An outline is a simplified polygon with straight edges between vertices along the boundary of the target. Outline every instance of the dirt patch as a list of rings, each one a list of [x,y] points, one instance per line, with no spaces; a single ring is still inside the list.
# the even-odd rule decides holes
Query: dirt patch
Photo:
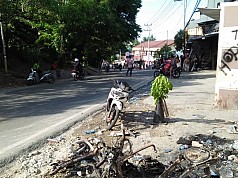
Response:
[[[15,77],[11,74],[5,74],[5,73],[0,71],[0,88],[15,88],[19,87],[26,86],[26,79],[22,78],[17,78]]]

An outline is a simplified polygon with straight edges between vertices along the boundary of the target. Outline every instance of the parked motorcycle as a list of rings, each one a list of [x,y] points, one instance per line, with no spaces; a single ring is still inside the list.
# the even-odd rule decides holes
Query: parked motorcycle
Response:
[[[171,75],[170,74],[170,70],[171,64],[170,62],[166,62],[161,64],[160,65],[154,72],[154,78],[155,78],[161,74],[167,76]],[[181,68],[179,67],[177,67],[173,69],[173,73],[172,74],[174,78],[179,78],[181,74]]]
[[[129,95],[133,90],[129,85],[129,84],[123,81],[120,81],[116,80],[115,82],[114,80],[114,85],[110,90],[107,100],[106,113],[107,111],[106,118],[107,130],[111,130],[112,128],[116,123],[123,109],[124,105],[125,102],[129,100]]]
[[[44,71],[40,77],[39,82],[42,82],[40,83],[46,82],[50,84],[54,83],[55,79],[53,76],[53,74],[49,71],[45,71],[45,73]],[[38,82],[37,77],[38,74],[37,73],[32,67],[29,74],[29,75],[27,79],[27,85],[29,86],[34,84]]]

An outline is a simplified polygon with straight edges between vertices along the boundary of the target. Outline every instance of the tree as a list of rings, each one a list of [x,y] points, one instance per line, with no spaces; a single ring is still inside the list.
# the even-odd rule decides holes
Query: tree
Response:
[[[183,49],[184,39],[184,32],[185,31],[182,30],[178,31],[179,32],[175,35],[174,39],[174,42],[176,47],[174,48],[178,51],[179,51]]]
[[[168,96],[167,97],[169,90],[172,90],[172,84],[168,79],[168,78],[163,75],[158,75],[160,76],[156,77],[152,84],[151,90],[151,94],[154,98],[155,104],[156,105],[154,117],[154,122],[157,123],[161,122],[165,122],[165,120],[164,113],[165,113],[167,117],[169,114],[167,108],[167,106],[165,100]]]
[[[140,26],[135,21],[138,10],[141,6],[141,0],[68,0],[21,0],[17,1],[9,0],[0,1],[2,17],[4,31],[6,35],[6,46],[18,50],[18,56],[24,56],[24,59],[29,62],[34,58],[46,59],[51,60],[52,56],[59,57],[62,62],[77,57],[84,60],[84,62],[92,66],[97,66],[102,59],[108,59],[120,49],[125,49],[127,44],[134,41],[141,30]]]
[[[173,48],[169,47],[166,43],[162,48],[156,51],[154,55],[155,58],[160,58],[162,56],[167,58],[168,56],[172,56],[173,52],[172,54],[172,49]]]
[[[149,37],[143,37],[143,38],[142,42],[151,41],[155,41],[157,39],[152,35]]]

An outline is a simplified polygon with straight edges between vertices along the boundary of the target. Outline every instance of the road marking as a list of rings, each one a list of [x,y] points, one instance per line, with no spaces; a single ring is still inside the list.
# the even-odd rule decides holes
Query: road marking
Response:
[[[93,105],[84,110],[73,115],[61,121],[56,123],[57,124],[51,125],[51,126],[44,129],[39,132],[36,133],[20,141],[8,146],[5,148],[1,150],[0,151],[0,155],[6,152],[7,151],[19,146],[22,144],[27,142],[44,133],[47,133],[48,131],[53,129],[70,120],[75,118],[76,117],[80,115],[82,115],[82,113],[85,113],[99,106],[102,106],[102,103],[94,105]]]

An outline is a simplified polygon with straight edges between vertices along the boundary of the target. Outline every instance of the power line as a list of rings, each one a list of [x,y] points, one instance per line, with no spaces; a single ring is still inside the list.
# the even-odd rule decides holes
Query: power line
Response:
[[[155,16],[156,18],[156,16],[160,11],[166,3],[168,0],[166,0],[161,7],[155,14],[156,15],[152,16],[152,18],[147,21],[150,22]]]
[[[197,0],[197,3],[196,3],[193,11],[189,19],[184,28],[184,31],[185,29],[188,25],[192,18],[199,5],[201,1],[202,0]]]
[[[178,30],[177,27],[179,23],[180,23],[183,16],[183,15],[182,13],[177,23],[172,27],[170,26],[172,28],[167,29],[171,32],[172,31]],[[167,19],[163,21],[163,22],[156,25],[157,26],[152,29],[155,29],[161,25],[161,24],[167,20],[169,19],[167,17]],[[192,0],[189,0],[187,7],[190,5],[191,1]],[[176,11],[174,11],[170,16],[174,14]],[[162,31],[164,32],[158,32],[160,33],[164,33],[167,31]],[[178,9],[181,5],[177,8]]]
[[[159,19],[164,18],[164,16],[165,16],[170,13],[168,12],[171,11],[171,6],[173,10],[174,6],[173,5],[173,1],[170,1],[168,5],[167,3],[167,5],[157,17],[158,18],[155,18],[152,22],[152,23],[156,23]]]
[[[165,20],[166,18],[166,20],[170,18],[170,17],[173,18],[171,15],[180,8],[178,7],[176,5],[174,6],[171,8],[170,8],[169,12],[164,12],[167,13],[162,16],[160,18],[159,16],[156,22],[153,24],[156,26],[158,26],[158,24],[161,24],[161,20],[163,23]]]
[[[151,28],[149,28],[153,25],[151,24],[145,24],[143,25],[147,27],[148,28],[143,30],[145,31],[149,31],[149,34],[148,39],[149,41],[150,35]]]
[[[154,27],[152,28],[155,28],[159,26],[163,23],[170,18],[171,18],[171,16],[183,5],[181,5],[176,9],[168,16],[167,17],[167,18],[162,21]]]
[[[173,5],[175,3],[173,3],[170,1],[166,0],[161,7],[156,13],[149,21],[151,21],[151,24],[153,24],[153,30],[152,29],[148,29],[151,31],[156,31],[154,30],[157,29],[170,18],[174,18],[174,16],[172,16],[175,12],[179,10],[179,9],[182,5],[183,4],[178,5],[180,6],[176,8],[177,2],[176,5]],[[187,26],[192,17],[196,10],[198,6],[201,1],[202,0],[197,0],[196,4],[195,5],[191,16],[187,23],[184,23],[183,28],[185,25]],[[176,27],[177,27],[181,20],[183,16],[182,14],[179,19],[175,25],[172,26],[174,27],[169,26],[170,28],[168,29],[170,32],[172,28],[174,32]],[[187,7],[190,5],[191,1],[192,0],[189,0]],[[163,32],[158,32],[161,33],[165,33],[165,31]],[[171,8],[170,8],[172,5],[174,6]],[[147,31],[149,31],[148,30],[144,30]],[[164,6],[164,10],[163,8]],[[173,22],[172,24],[174,24]]]

